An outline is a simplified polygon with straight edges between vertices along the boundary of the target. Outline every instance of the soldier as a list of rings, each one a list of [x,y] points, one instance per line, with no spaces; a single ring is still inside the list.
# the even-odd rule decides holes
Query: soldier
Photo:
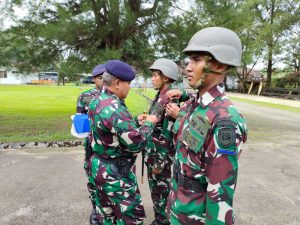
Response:
[[[103,75],[104,86],[100,96],[96,98],[91,102],[89,111],[90,125],[93,139],[92,144],[94,153],[91,159],[93,179],[97,188],[98,198],[97,207],[98,219],[103,224],[142,224],[145,217],[145,213],[137,183],[135,172],[135,162],[137,153],[144,149],[146,144],[150,141],[154,126],[157,121],[156,116],[152,115],[147,116],[142,126],[138,128],[136,123],[125,106],[124,101],[129,91],[131,82],[135,77],[135,73],[129,65],[119,60],[111,60],[106,63],[106,71]]]
[[[148,179],[153,205],[155,215],[155,219],[150,225],[160,225],[169,224],[166,212],[167,198],[170,192],[171,172],[171,167],[175,153],[173,147],[173,135],[171,131],[174,123],[175,119],[167,115],[166,114],[166,106],[170,101],[166,94],[167,91],[175,88],[174,82],[178,79],[178,67],[175,62],[169,59],[162,58],[155,61],[149,68],[152,72],[152,82],[155,90],[159,90],[156,95],[149,110],[149,114],[156,115],[158,119],[158,122],[154,128],[153,137],[154,148],[152,147],[147,148],[146,154],[147,158],[146,162],[148,175]]]
[[[87,90],[81,93],[78,98],[77,102],[76,113],[79,114],[87,114],[89,109],[89,105],[94,96],[98,95],[102,89],[103,84],[102,75],[106,70],[105,71],[105,66],[104,64],[100,64],[95,67],[92,72],[92,78],[95,83],[95,88]],[[95,202],[95,188],[91,182],[90,181],[90,173],[88,163],[91,157],[92,153],[92,149],[90,139],[92,137],[87,137],[85,140],[84,146],[85,150],[85,155],[84,168],[86,172],[88,179],[87,187],[90,194],[90,198],[92,203],[93,208],[90,217],[90,223],[91,225],[95,225],[99,224],[97,218]]]
[[[223,82],[226,72],[233,67],[240,65],[242,50],[241,42],[238,36],[231,30],[219,27],[210,27],[198,31],[191,39],[184,51],[189,56],[190,61],[186,68],[189,84],[192,88],[198,90],[197,96],[190,99],[181,107],[174,126],[175,140],[175,149],[174,172],[172,180],[172,186],[168,202],[168,209],[171,224],[175,225],[184,224],[210,224],[229,225],[234,223],[233,198],[237,180],[238,164],[238,159],[242,149],[242,145],[246,142],[246,122],[241,114],[224,93],[224,86]],[[172,97],[180,97],[174,91]]]

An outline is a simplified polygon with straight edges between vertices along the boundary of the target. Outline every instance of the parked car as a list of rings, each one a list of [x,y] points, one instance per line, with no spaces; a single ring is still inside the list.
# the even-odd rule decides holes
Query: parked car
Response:
[[[81,82],[81,83],[90,84],[94,84],[94,81],[93,81],[91,76],[89,76],[84,78],[83,78]]]

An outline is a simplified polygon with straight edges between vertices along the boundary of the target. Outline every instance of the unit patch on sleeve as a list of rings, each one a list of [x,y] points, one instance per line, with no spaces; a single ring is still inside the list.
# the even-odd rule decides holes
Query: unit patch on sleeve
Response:
[[[232,128],[220,128],[218,131],[218,143],[222,146],[226,148],[231,146],[235,144],[235,130]]]

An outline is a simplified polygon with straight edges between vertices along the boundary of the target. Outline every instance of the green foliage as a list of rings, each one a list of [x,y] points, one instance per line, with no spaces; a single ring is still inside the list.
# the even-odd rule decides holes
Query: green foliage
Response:
[[[97,1],[82,0],[76,1],[71,0],[60,2],[47,0],[45,1],[30,2],[22,1],[19,2],[11,1],[6,6],[11,9],[17,4],[29,10],[29,16],[17,21],[17,25],[5,32],[13,35],[13,39],[7,34],[3,34],[6,39],[2,41],[0,37],[0,49],[6,45],[9,46],[3,58],[8,59],[1,65],[7,65],[7,60],[11,60],[11,51],[15,55],[14,59],[18,64],[13,65],[21,68],[19,70],[32,70],[32,67],[39,69],[45,64],[54,65],[61,75],[69,77],[72,81],[74,75],[83,72],[90,72],[94,66],[110,59],[122,59],[136,66],[143,70],[150,55],[153,55],[153,49],[150,48],[149,42],[149,38],[150,33],[146,31],[150,24],[160,18],[154,13],[167,9],[166,5],[170,1],[162,1],[156,0],[150,1],[151,5],[142,3],[140,0],[119,1],[121,0]],[[11,43],[5,40],[12,40]],[[77,68],[72,67],[77,64]]]
[[[163,19],[158,21],[155,25],[154,32],[154,36],[158,38],[153,43],[155,49],[161,53],[165,57],[175,60],[183,60],[186,56],[181,51],[187,46],[188,42],[192,35],[202,28],[203,28],[204,24],[202,20],[199,20],[199,15],[196,9],[191,9],[187,11],[181,11],[180,15],[171,17],[167,15]]]
[[[136,0],[112,0],[102,1],[98,0],[58,1],[49,0],[37,1],[23,1],[7,0],[1,9],[6,17],[13,19],[16,24],[10,29],[0,32],[0,65],[8,65],[15,66],[24,71],[45,70],[52,64],[62,77],[67,77],[71,80],[76,80],[81,72],[90,73],[93,67],[110,59],[121,59],[133,65],[140,74],[150,75],[148,67],[155,58],[164,57],[179,61],[185,58],[182,52],[192,35],[202,28],[210,26],[221,26],[234,30],[241,38],[243,46],[242,68],[255,64],[259,61],[263,60],[267,66],[268,82],[270,82],[274,64],[284,56],[285,62],[295,70],[299,70],[299,22],[300,4],[299,0],[244,0],[240,1],[228,0],[204,0],[186,1],[165,0],[161,1],[157,0],[144,1]],[[23,7],[29,10],[29,15],[19,20],[13,13],[15,6]],[[247,74],[238,78],[243,83]]]
[[[46,141],[69,140],[75,139],[70,135],[71,121],[70,116],[75,113],[76,107],[76,101],[79,94],[83,91],[92,87],[93,86],[85,86],[81,87],[71,86],[32,86],[10,85],[0,85],[0,101],[2,105],[0,115],[1,132],[0,135],[0,142],[34,141]],[[134,115],[141,114],[143,110],[149,108],[149,103],[142,97],[138,95],[135,91],[131,90],[128,97],[125,101],[130,111]]]
[[[285,48],[286,55],[283,60],[284,60],[284,62],[292,68],[293,68],[293,71],[300,71],[300,35],[297,35],[297,30],[299,34],[300,28],[300,26],[296,27],[295,26],[294,31],[295,33],[292,38],[287,41],[287,45]],[[290,72],[292,72],[291,70]]]
[[[267,86],[270,86],[271,82],[271,78],[273,70],[273,66],[276,61],[276,56],[282,53],[282,49],[286,42],[286,36],[289,36],[295,25],[299,26],[299,21],[300,5],[299,1],[281,0],[283,1],[267,0],[262,1],[260,0],[249,1],[249,7],[252,8],[253,14],[253,18],[255,19],[253,24],[256,30],[257,34],[257,40],[260,44],[261,48],[263,51],[265,59],[267,62]]]

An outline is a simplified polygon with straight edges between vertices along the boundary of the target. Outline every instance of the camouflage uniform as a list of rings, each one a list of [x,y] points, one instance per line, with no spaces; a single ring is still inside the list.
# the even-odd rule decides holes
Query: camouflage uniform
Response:
[[[174,84],[170,84],[167,89],[158,92],[150,107],[149,114],[156,115],[158,119],[158,123],[156,125],[154,129],[153,136],[153,142],[155,147],[148,146],[146,150],[146,159],[145,161],[147,166],[148,178],[149,186],[154,207],[155,219],[162,224],[169,224],[167,217],[166,212],[167,199],[170,191],[171,173],[171,165],[172,165],[175,152],[173,146],[173,141],[172,143],[173,136],[172,129],[175,119],[167,115],[165,110],[166,106],[170,101],[168,97],[166,96],[166,92],[174,88]],[[153,174],[153,167],[162,167],[162,172],[158,174]]]
[[[208,91],[200,98],[193,98],[187,101],[180,110],[174,126],[175,140],[175,146],[174,175],[172,179],[172,187],[169,198],[168,206],[168,210],[170,214],[170,221],[172,225],[187,224],[202,224],[221,225],[234,223],[234,214],[232,206],[233,198],[237,179],[238,165],[238,158],[241,152],[242,146],[246,139],[246,123],[242,115],[225,95],[223,84],[219,84]]]
[[[77,100],[77,102],[76,113],[85,114],[87,114],[89,109],[89,105],[92,100],[95,96],[100,94],[100,90],[98,88],[94,88],[85,91],[80,94]],[[90,198],[92,202],[93,206],[95,206],[95,188],[91,182],[90,179],[90,173],[88,165],[89,159],[91,158],[92,152],[92,148],[90,143],[91,135],[85,139],[84,145],[85,151],[84,169],[88,178],[88,180],[87,187],[90,194]]]
[[[105,87],[100,96],[91,102],[89,111],[90,125],[93,137],[92,145],[94,152],[91,161],[91,168],[93,181],[96,186],[99,197],[96,202],[99,221],[106,225],[111,224],[142,224],[145,217],[145,213],[137,183],[135,172],[135,164],[136,154],[150,141],[154,125],[150,121],[145,121],[144,125],[138,128],[134,120],[128,111],[124,103],[114,94]]]

